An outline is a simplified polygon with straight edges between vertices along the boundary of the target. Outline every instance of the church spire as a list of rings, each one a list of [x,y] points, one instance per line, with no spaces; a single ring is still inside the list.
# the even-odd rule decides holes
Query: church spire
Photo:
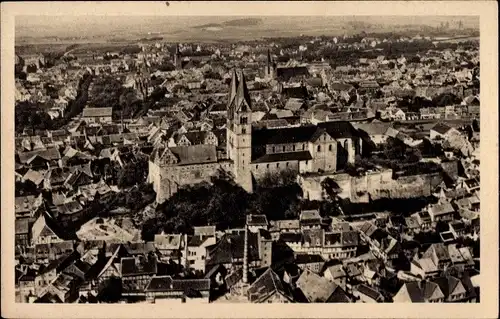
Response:
[[[240,76],[236,98],[236,111],[240,111],[241,110],[245,112],[250,111],[251,111],[251,104],[250,97],[244,76],[243,72],[241,70],[240,72]]]
[[[228,119],[232,119],[235,107],[234,104],[237,93],[238,87],[238,80],[237,75],[235,70],[233,68],[232,73],[232,77],[231,81],[229,94],[227,107],[228,115]]]
[[[268,47],[267,54],[267,74],[270,74],[270,70],[272,61],[271,60],[270,50]]]

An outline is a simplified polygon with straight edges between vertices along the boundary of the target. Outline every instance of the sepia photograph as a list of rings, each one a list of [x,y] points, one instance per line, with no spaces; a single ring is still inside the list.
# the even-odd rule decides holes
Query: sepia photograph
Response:
[[[85,14],[71,14],[71,8],[53,14],[17,13],[11,23],[12,59],[2,61],[11,82],[8,92],[2,84],[2,95],[10,95],[11,103],[2,102],[2,111],[10,108],[10,153],[2,152],[2,190],[5,173],[10,175],[10,210],[2,205],[3,215],[8,215],[10,232],[6,235],[13,256],[5,256],[2,239],[2,258],[12,258],[6,283],[15,305],[56,304],[91,305],[134,304],[143,307],[221,307],[260,304],[338,304],[404,304],[423,303],[482,304],[482,299],[499,296],[495,277],[484,277],[485,267],[497,266],[497,248],[498,204],[483,202],[497,198],[497,185],[481,183],[481,145],[497,143],[497,115],[498,109],[497,80],[482,76],[484,46],[480,13],[444,15],[437,10],[412,16],[412,12],[357,15],[345,10],[334,14],[290,12],[262,1],[261,11],[187,13],[199,4],[174,2],[151,3],[152,10],[183,8],[178,14],[114,13],[110,2],[106,16],[98,13],[91,1],[77,4],[90,10]],[[486,148],[489,165],[497,165],[498,148]],[[491,221],[487,240],[482,235],[481,221]],[[497,170],[488,170],[488,183],[498,180]],[[480,249],[485,239],[493,250]],[[2,115],[2,143],[6,124]],[[5,160],[13,169],[4,172]],[[314,3],[318,10],[327,3]]]

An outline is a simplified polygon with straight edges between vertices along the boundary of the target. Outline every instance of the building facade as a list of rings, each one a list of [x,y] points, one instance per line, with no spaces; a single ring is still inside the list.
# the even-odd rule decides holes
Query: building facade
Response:
[[[313,125],[272,129],[257,129],[252,127],[252,104],[243,72],[233,71],[227,107],[226,144],[226,156],[217,153],[216,146],[207,144],[157,148],[152,153],[149,163],[149,174],[148,181],[152,183],[157,194],[157,202],[161,203],[173,195],[181,186],[207,181],[219,170],[231,172],[236,182],[248,192],[252,192],[254,181],[268,174],[289,171],[299,174],[306,173],[334,173],[354,163],[355,155],[361,153],[360,139],[355,128],[347,121],[326,122]]]

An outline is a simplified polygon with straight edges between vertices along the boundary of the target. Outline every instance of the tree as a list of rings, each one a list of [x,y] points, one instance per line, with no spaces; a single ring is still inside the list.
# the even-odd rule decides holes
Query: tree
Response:
[[[158,66],[158,70],[163,72],[167,72],[174,71],[176,69],[175,65],[168,60],[165,60]]]
[[[321,182],[321,186],[322,188],[328,196],[331,201],[336,200],[338,195],[340,194],[342,190],[338,184],[333,180],[329,177],[327,177]]]
[[[25,180],[27,181],[16,181],[15,184],[15,190],[16,196],[38,195],[39,193],[37,186],[31,181],[29,180]]]
[[[472,124],[472,128],[474,132],[480,132],[480,128],[479,121],[477,119],[473,119]]]
[[[146,179],[148,174],[148,163],[146,159],[142,158],[138,158],[136,162],[127,163],[124,168],[119,172],[118,177],[118,187],[124,188],[136,185],[143,183]]]

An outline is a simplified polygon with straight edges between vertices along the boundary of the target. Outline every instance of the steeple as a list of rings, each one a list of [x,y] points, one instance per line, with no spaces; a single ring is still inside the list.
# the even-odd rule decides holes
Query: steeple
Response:
[[[267,54],[267,72],[268,76],[270,74],[272,61],[271,60],[270,50],[268,47]]]
[[[179,44],[177,43],[176,45],[174,57],[174,64],[177,69],[180,69],[182,67],[181,56],[179,48]]]
[[[232,73],[232,77],[231,84],[228,101],[227,107],[228,113],[228,118],[232,119],[233,118],[234,110],[234,103],[237,94],[238,86],[238,80],[237,75],[235,70],[233,69]]]
[[[251,111],[251,102],[248,90],[244,76],[243,72],[241,70],[240,73],[237,94],[235,99],[236,105],[236,112],[242,111],[245,112]]]

